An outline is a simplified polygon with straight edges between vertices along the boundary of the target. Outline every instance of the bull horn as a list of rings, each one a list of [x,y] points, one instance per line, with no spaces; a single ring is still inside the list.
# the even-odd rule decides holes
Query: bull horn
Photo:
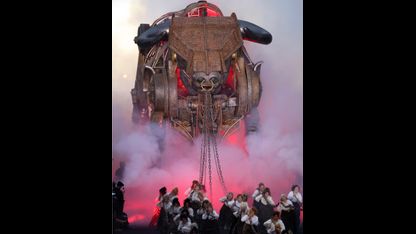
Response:
[[[244,39],[262,44],[270,44],[272,41],[272,35],[267,31],[261,27],[247,21],[242,20],[238,20],[240,27],[241,34],[243,38]]]
[[[135,43],[141,48],[151,47],[152,46],[164,39],[167,39],[168,37],[169,32],[169,28],[171,24],[171,20],[169,19],[161,23],[151,27],[134,39]]]

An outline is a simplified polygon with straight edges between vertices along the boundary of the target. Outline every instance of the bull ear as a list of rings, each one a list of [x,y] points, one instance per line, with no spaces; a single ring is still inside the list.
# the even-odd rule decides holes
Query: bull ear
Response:
[[[167,39],[168,37],[169,32],[169,28],[171,24],[171,20],[169,19],[161,23],[153,26],[148,29],[139,35],[135,40],[135,41],[141,49],[142,48],[150,47],[161,41],[163,39]]]
[[[252,41],[257,43],[264,44],[270,44],[272,41],[272,35],[267,31],[261,27],[254,24],[250,22],[242,20],[238,20],[238,22],[240,26],[241,36],[242,34],[243,39]]]

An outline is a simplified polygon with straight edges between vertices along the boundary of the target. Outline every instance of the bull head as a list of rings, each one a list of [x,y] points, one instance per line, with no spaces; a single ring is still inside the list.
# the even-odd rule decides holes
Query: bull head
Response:
[[[150,47],[163,40],[167,40],[168,39],[170,24],[171,26],[171,19],[166,19],[166,20],[150,28],[134,39],[135,43],[141,48]],[[270,44],[272,41],[272,35],[267,31],[261,27],[254,24],[250,22],[242,20],[238,20],[242,37],[247,40],[262,44]]]

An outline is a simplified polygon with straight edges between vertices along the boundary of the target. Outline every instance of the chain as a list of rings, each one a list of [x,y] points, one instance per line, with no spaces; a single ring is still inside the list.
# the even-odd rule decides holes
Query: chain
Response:
[[[199,179],[200,183],[203,183],[204,178],[206,154],[205,136],[205,133],[204,136],[203,142],[201,142],[201,147],[200,164],[200,174]],[[203,129],[205,129],[205,121],[203,121]],[[198,125],[198,120],[197,123]],[[199,116],[198,117],[199,119]]]
[[[205,121],[202,122],[204,122],[203,126],[204,138],[203,142],[204,146],[204,172],[203,170],[204,176],[204,180],[203,184],[206,185],[207,173],[207,162],[206,164],[207,156],[207,137],[205,133],[206,126]],[[205,119],[205,116],[204,117]]]
[[[206,126],[205,130],[205,134],[207,139],[207,144],[208,162],[209,181],[210,191],[210,198],[212,201],[212,178],[211,159],[211,153],[210,149],[211,147],[210,142],[210,138],[208,129]],[[208,122],[210,115],[210,113],[209,108],[211,107],[210,104],[211,104],[209,101],[211,97],[207,91],[205,94],[205,102],[204,109],[205,121],[207,125],[211,128],[212,128],[212,124],[210,127],[208,124],[210,122]]]
[[[214,156],[216,164],[216,165],[218,176],[220,180],[223,190],[224,193],[227,193],[227,190],[223,176],[221,165],[220,163],[218,151],[215,137],[213,135],[213,142]]]
[[[204,164],[204,160],[205,162],[204,155],[204,150],[203,152],[204,146],[202,142],[201,145],[200,160],[199,180],[201,184],[202,183],[204,175],[203,176]]]
[[[220,163],[218,151],[216,141],[214,130],[212,127],[211,131],[211,135],[213,143],[214,158],[216,166],[217,173],[223,189],[223,192],[226,193],[227,191],[225,184],[224,178],[223,177],[221,165]],[[210,109],[211,119],[211,120],[213,124],[215,120],[213,117],[213,108]]]
[[[215,164],[217,174],[224,192],[225,193],[227,192],[220,162],[217,144],[216,140],[214,128],[215,125],[214,106],[212,103],[212,98],[210,93],[206,92],[204,98],[204,102],[201,113],[202,124],[203,140],[201,143],[200,170],[200,175],[199,177],[200,183],[206,184],[207,176],[209,179],[210,199],[212,200],[212,177],[211,154],[211,144],[212,146],[213,159]],[[207,174],[207,168],[208,170],[208,177]]]

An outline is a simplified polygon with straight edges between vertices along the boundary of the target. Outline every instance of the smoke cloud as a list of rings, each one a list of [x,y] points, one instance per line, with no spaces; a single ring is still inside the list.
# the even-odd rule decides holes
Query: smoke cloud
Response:
[[[253,61],[264,61],[261,73],[263,91],[259,109],[261,126],[256,134],[245,137],[243,127],[236,133],[218,144],[219,152],[223,174],[228,190],[236,194],[245,192],[251,195],[259,182],[264,182],[271,190],[273,199],[277,201],[282,193],[288,193],[292,184],[303,184],[303,34],[303,0],[266,0],[260,1],[238,0],[208,1],[216,4],[226,16],[235,11],[237,18],[252,22],[268,30],[273,36],[273,42],[269,45],[262,45],[249,42],[244,43]],[[174,187],[179,187],[179,199],[182,203],[184,197],[183,192],[190,186],[192,179],[198,179],[199,171],[200,142],[190,143],[176,131],[168,128],[166,132],[166,145],[163,153],[159,152],[157,140],[153,135],[151,126],[134,126],[131,120],[132,105],[130,91],[134,84],[137,65],[138,50],[133,41],[140,23],[151,23],[160,16],[170,11],[180,10],[193,1],[135,0],[113,0],[112,49],[113,111],[113,175],[118,166],[119,161],[126,161],[125,182],[126,187],[125,200],[125,211],[129,216],[129,221],[138,224],[147,224],[151,218],[159,188],[166,186],[170,192]],[[214,208],[219,212],[220,206],[218,199],[223,193],[213,164],[213,198]]]

